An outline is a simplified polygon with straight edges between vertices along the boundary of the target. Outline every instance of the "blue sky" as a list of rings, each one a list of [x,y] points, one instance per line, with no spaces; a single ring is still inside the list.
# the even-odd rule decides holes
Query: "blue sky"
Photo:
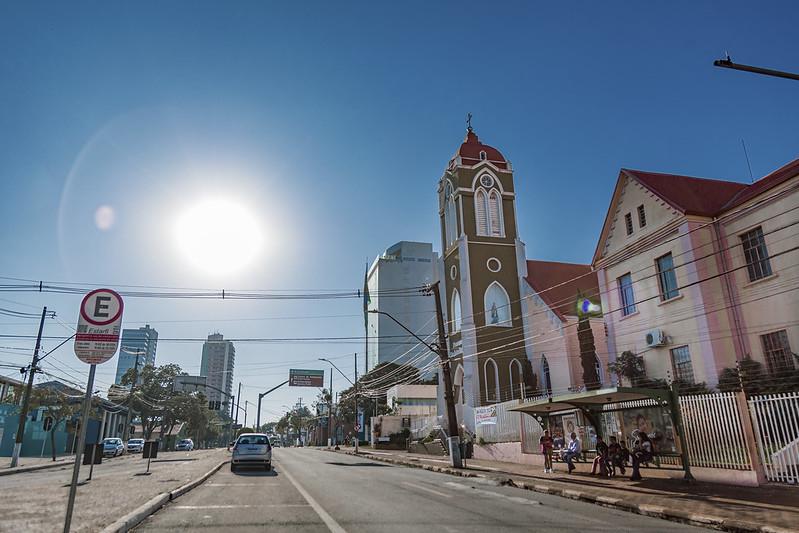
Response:
[[[5,2],[0,5],[0,246],[0,277],[117,288],[132,286],[309,292],[360,288],[365,263],[399,240],[429,241],[440,251],[436,188],[446,164],[464,138],[467,112],[479,137],[514,163],[519,230],[531,259],[586,263],[591,260],[620,167],[749,182],[744,138],[755,180],[799,157],[798,82],[713,67],[728,51],[734,62],[799,73],[794,34],[799,7],[791,2],[670,2],[657,7],[644,2],[404,2],[173,2]],[[237,381],[244,384],[242,402],[286,379],[289,367],[328,368],[316,358],[329,357],[351,376],[353,352],[363,353],[361,303],[357,299],[296,301],[210,301],[127,298],[123,327],[154,326],[161,334],[157,363],[176,362],[192,374],[199,370],[201,339],[215,331],[236,339],[353,337],[352,342],[237,342]],[[235,272],[207,272],[183,254],[174,230],[186,212],[210,199],[223,199],[248,216],[241,234],[261,244],[237,248],[226,235],[205,241],[209,253],[231,259]],[[0,308],[35,313],[45,305],[74,326],[81,296],[2,291]],[[11,375],[31,358],[33,339],[0,338],[0,374]],[[83,384],[89,368],[75,358],[69,344],[52,354],[47,371]],[[275,418],[299,397],[312,402],[317,390],[283,388],[266,398],[263,419]],[[38,321],[0,316],[0,334],[34,336]],[[54,321],[47,321],[45,349],[54,348],[71,331]],[[98,367],[98,388],[104,389],[113,379],[117,358]],[[340,390],[347,382],[336,373],[333,389]],[[96,219],[100,207],[114,216]]]

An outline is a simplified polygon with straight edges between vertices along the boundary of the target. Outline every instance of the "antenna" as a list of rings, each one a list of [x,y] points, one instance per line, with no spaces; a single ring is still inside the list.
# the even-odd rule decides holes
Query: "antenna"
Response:
[[[750,175],[751,182],[754,183],[754,180],[750,162],[746,148],[745,143],[743,138],[741,139],[747,163]]]

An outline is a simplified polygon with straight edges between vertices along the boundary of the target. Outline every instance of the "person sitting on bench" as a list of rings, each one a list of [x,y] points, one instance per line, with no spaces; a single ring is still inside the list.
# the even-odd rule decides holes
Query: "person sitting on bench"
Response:
[[[592,469],[590,473],[592,475],[596,475],[597,466],[599,466],[599,475],[606,475],[606,470],[605,466],[607,458],[609,446],[604,442],[601,436],[596,436],[596,455],[593,461]]]
[[[630,479],[634,481],[642,479],[639,470],[641,463],[650,462],[653,458],[653,447],[651,442],[646,433],[640,432],[638,436],[638,443],[634,449],[632,454],[633,470],[632,475]]]
[[[572,461],[575,457],[579,457],[582,453],[581,445],[579,440],[575,432],[572,432],[570,436],[572,440],[569,444],[566,453],[562,456],[568,465],[568,473],[570,474],[575,468]]]

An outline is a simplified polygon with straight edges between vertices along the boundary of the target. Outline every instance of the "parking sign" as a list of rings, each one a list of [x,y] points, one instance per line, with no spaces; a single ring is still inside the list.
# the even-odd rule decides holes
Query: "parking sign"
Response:
[[[74,349],[77,356],[80,360],[88,364],[100,364],[111,358],[117,351],[120,333],[123,304],[121,297],[115,292],[109,289],[98,289],[86,295],[81,304]]]

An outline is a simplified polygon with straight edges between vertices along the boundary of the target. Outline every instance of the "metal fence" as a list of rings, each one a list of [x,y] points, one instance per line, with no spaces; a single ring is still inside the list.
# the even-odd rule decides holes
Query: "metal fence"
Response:
[[[782,394],[752,397],[748,403],[757,441],[758,449],[766,477],[770,481],[793,483],[799,482],[799,392]]]
[[[684,396],[679,399],[685,434],[686,446],[691,466],[745,470],[751,470],[752,466],[736,398],[737,393],[722,393],[715,394]]]
[[[415,440],[419,440],[423,439],[431,434],[431,432],[437,431],[440,426],[440,422],[437,416],[431,416],[417,419],[411,419],[411,428],[410,426],[411,439]]]

